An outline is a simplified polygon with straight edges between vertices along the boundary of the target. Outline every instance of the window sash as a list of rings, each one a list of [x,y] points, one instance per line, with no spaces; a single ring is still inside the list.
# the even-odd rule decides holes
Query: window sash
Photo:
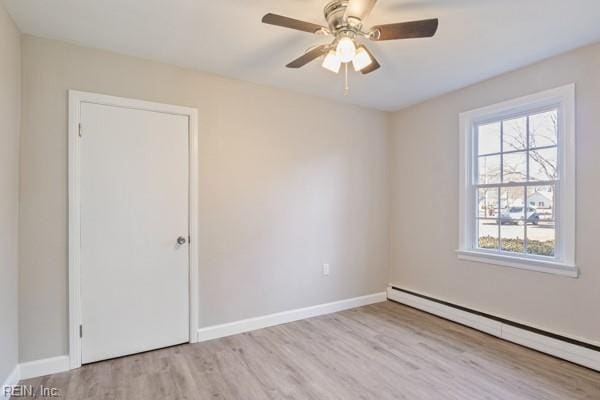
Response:
[[[561,168],[560,162],[561,136],[560,130],[562,114],[561,109],[561,104],[557,103],[541,107],[535,107],[516,113],[501,115],[483,120],[473,122],[471,132],[472,153],[471,166],[471,184],[475,185],[479,184],[479,158],[484,157],[500,156],[500,183],[504,183],[504,155],[522,153],[526,153],[526,179],[522,182],[530,182],[530,152],[556,148],[557,150],[556,170],[560,172]],[[557,130],[556,135],[557,143],[554,145],[535,147],[530,147],[531,141],[531,131],[530,120],[532,116],[551,111],[556,111],[557,115]],[[526,123],[525,132],[525,148],[521,149],[504,151],[504,137],[505,133],[504,126],[505,121],[517,118],[525,118]],[[479,148],[479,128],[484,125],[492,124],[495,123],[500,123],[500,152],[480,154],[478,150]],[[557,179],[561,179],[559,173]]]
[[[472,213],[475,217],[471,219],[472,223],[471,231],[475,233],[471,238],[471,248],[481,251],[503,254],[518,255],[523,257],[555,260],[559,259],[560,240],[559,229],[559,222],[555,210],[560,208],[558,195],[560,174],[557,179],[540,181],[541,180],[531,180],[530,159],[530,152],[548,149],[557,149],[556,171],[560,171],[561,166],[559,154],[561,146],[560,140],[561,112],[560,104],[553,104],[544,107],[527,109],[522,112],[504,115],[473,122],[471,130],[472,155],[471,160],[471,195],[474,199]],[[528,187],[553,186],[553,218],[550,222],[554,222],[554,256],[535,255],[528,252],[527,211],[529,206],[528,195]],[[502,249],[502,221],[506,221],[501,217],[502,207],[501,193],[503,188],[519,188],[524,187],[523,201],[524,213],[522,218],[514,221],[524,222],[523,252],[511,252]],[[532,116],[551,111],[556,111],[558,119],[556,137],[557,143],[553,145],[534,147],[530,147],[531,141],[531,131],[530,120]],[[525,118],[525,148],[519,149],[504,151],[505,121],[519,118]],[[481,126],[500,123],[500,152],[479,154],[479,130]],[[525,180],[516,182],[504,182],[504,155],[522,153],[526,156]],[[479,217],[478,189],[493,188],[498,190],[497,208],[497,218],[483,218]],[[500,159],[500,182],[483,184],[479,182],[479,160],[483,157],[489,157],[497,155]],[[489,220],[496,221],[498,226],[497,241],[497,248],[493,249],[480,248],[479,225],[481,220]]]
[[[555,260],[559,258],[559,221],[556,213],[559,208],[558,199],[558,192],[559,180],[545,182],[547,183],[542,185],[536,182],[518,183],[487,185],[473,185],[473,192],[474,199],[472,212],[474,216],[472,229],[475,233],[472,238],[472,248],[498,254],[506,254],[537,258],[544,260]],[[528,198],[528,187],[537,187],[540,186],[552,186],[553,194],[552,219],[545,219],[544,222],[550,222],[554,223],[554,255],[550,256],[539,255],[533,254],[528,252],[528,243],[529,239],[528,232],[527,213],[530,206]],[[502,218],[502,190],[503,187],[520,187],[524,188],[523,199],[523,214],[522,218],[515,219],[511,218]],[[524,232],[523,243],[523,252],[511,252],[502,249],[502,222],[515,222],[519,223],[523,222]],[[497,214],[496,218],[486,217],[480,217],[479,213],[478,188],[492,188],[497,189]],[[495,221],[498,226],[497,238],[498,247],[495,249],[487,249],[479,246],[479,225],[480,221]]]

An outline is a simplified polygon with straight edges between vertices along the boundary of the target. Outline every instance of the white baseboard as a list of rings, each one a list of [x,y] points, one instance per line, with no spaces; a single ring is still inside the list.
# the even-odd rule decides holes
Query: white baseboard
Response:
[[[386,301],[387,297],[385,291],[375,294],[294,310],[248,319],[225,324],[202,328],[197,331],[198,341],[204,341],[271,326],[306,318],[317,316],[375,303]],[[69,356],[65,355],[23,363],[19,364],[6,382],[7,385],[14,384],[21,380],[67,371],[70,369]]]
[[[27,362],[18,364],[3,384],[0,394],[0,400],[9,400],[3,387],[17,385],[22,380],[33,378],[65,371],[69,370],[69,356],[58,356],[55,357]]]
[[[272,326],[336,312],[367,305],[386,301],[387,297],[386,291],[373,294],[319,305],[271,314],[267,315],[198,329],[197,338],[199,342],[215,339]]]
[[[19,365],[16,365],[10,375],[8,376],[0,389],[1,390],[0,395],[0,399],[3,400],[8,400],[11,396],[6,392],[4,388],[7,386],[12,386],[17,385],[20,379],[19,374]]]
[[[19,364],[19,378],[23,380],[66,371],[70,369],[69,364],[69,357],[65,355],[66,356],[60,356],[27,362]]]
[[[600,371],[600,352],[523,329],[505,323],[464,311],[420,297],[388,287],[387,294],[389,299],[433,314],[487,333],[492,335],[539,351],[595,370]]]

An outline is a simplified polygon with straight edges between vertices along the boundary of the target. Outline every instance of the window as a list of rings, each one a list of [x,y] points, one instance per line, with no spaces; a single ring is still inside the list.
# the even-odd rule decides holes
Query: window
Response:
[[[459,258],[573,276],[577,276],[574,260],[575,188],[574,161],[574,85],[570,85],[460,114],[461,136],[460,237]]]

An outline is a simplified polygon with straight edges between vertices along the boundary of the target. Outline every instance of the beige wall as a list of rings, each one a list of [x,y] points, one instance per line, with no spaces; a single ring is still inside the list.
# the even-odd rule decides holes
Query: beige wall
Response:
[[[18,163],[21,95],[21,62],[20,35],[12,20],[0,4],[0,387],[13,370],[18,360],[18,294],[18,271],[17,267],[18,245]]]
[[[597,205],[600,194],[600,44],[595,44],[518,70],[395,113],[392,119],[392,181],[391,282],[405,288],[552,331],[582,338],[600,343],[600,255],[597,242],[600,225],[600,210]],[[576,86],[577,117],[577,263],[581,272],[580,278],[576,279],[458,260],[454,251],[458,245],[458,113],[573,82]]]
[[[600,223],[595,198],[599,196],[600,169],[595,150],[600,148],[600,74],[600,45],[586,47],[481,83],[389,115],[388,114],[129,57],[25,35],[22,40],[23,60],[23,102],[21,142],[21,185],[19,297],[20,360],[28,361],[67,353],[67,89],[74,89],[195,107],[200,112],[200,219],[200,324],[206,326],[381,291],[389,280],[399,286],[553,331],[600,343],[600,259],[594,252],[595,229]],[[575,279],[457,260],[458,113],[464,111],[572,82],[577,84],[578,185],[577,260],[582,277]],[[321,276],[321,263],[332,265],[330,277]]]
[[[23,40],[23,118],[21,164],[20,359],[25,361],[67,354],[67,90],[74,89],[195,107],[199,110],[200,130],[199,224],[200,228],[200,323],[205,326],[382,291],[388,279],[388,114],[228,79],[115,54],[27,36]],[[322,263],[331,263],[331,276],[321,276]]]

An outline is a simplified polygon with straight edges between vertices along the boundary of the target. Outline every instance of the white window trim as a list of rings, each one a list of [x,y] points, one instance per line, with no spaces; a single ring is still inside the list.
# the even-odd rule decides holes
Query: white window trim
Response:
[[[564,86],[492,105],[469,111],[460,114],[459,203],[459,247],[457,254],[460,259],[574,277],[578,277],[578,270],[575,263],[575,226],[576,222],[575,203],[576,198],[575,133],[575,84],[569,84]],[[474,125],[484,120],[499,119],[533,109],[556,106],[559,114],[558,148],[559,174],[558,207],[555,211],[557,216],[557,245],[555,258],[544,258],[528,255],[509,255],[474,248],[475,222],[475,198],[471,183],[473,156],[473,145]]]

